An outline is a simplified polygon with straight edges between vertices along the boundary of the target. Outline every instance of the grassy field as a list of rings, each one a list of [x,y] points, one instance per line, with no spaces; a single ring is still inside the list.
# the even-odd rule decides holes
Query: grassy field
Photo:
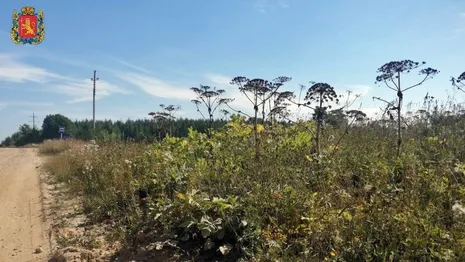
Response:
[[[347,127],[333,128],[327,125],[322,133],[320,154],[311,153],[315,130],[314,122],[300,122],[287,127],[280,125],[258,125],[256,138],[253,126],[244,122],[243,118],[234,118],[225,129],[214,132],[209,136],[191,130],[187,138],[167,138],[160,143],[142,144],[119,142],[101,143],[97,149],[86,149],[60,141],[48,141],[39,148],[42,153],[54,154],[45,167],[54,180],[64,185],[69,194],[82,196],[83,210],[91,222],[96,224],[110,221],[115,225],[112,232],[108,232],[109,240],[121,242],[124,246],[135,249],[148,243],[156,243],[159,249],[169,249],[185,258],[199,261],[465,261],[465,218],[460,205],[465,195],[465,116],[439,114],[427,114],[422,117],[410,119],[403,133],[404,142],[400,156],[396,154],[396,137],[395,122],[366,122]]]

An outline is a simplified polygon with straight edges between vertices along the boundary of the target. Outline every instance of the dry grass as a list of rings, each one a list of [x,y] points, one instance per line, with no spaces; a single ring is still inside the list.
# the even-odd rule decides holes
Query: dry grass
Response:
[[[45,155],[56,155],[66,151],[72,148],[76,148],[83,145],[84,141],[74,140],[45,140],[39,147],[39,153]]]
[[[37,148],[41,145],[33,143],[32,143],[30,144],[28,144],[21,147],[23,148]]]

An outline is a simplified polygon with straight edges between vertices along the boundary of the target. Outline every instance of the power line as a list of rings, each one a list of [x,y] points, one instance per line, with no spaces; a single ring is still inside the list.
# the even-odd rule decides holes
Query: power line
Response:
[[[36,129],[35,120],[39,117],[36,116],[34,112],[33,111],[33,115],[29,117],[32,117],[33,127],[33,129]]]
[[[96,77],[96,72],[98,71],[94,70],[94,77],[90,79],[93,81],[93,129],[95,129],[95,104],[96,88],[96,81],[100,79]]]

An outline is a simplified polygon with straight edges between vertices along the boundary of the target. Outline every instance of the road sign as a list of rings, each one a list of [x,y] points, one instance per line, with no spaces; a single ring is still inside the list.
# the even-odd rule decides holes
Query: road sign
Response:
[[[60,139],[63,139],[63,133],[65,132],[65,128],[64,127],[60,127],[59,130],[60,135]]]

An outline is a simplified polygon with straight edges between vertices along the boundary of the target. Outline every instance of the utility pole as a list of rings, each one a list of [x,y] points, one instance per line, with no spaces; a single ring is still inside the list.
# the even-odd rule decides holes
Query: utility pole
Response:
[[[94,77],[90,79],[93,81],[93,128],[95,131],[95,104],[96,88],[96,81],[100,79],[96,77],[96,70],[94,70]]]
[[[35,121],[37,118],[37,117],[33,111],[33,115],[29,117],[32,117],[33,127],[33,129],[36,129]]]

